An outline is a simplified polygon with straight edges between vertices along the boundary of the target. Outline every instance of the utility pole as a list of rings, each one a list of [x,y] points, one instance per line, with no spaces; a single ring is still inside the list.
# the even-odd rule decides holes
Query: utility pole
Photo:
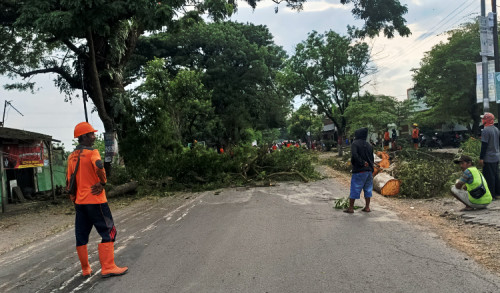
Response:
[[[84,75],[84,71],[80,59],[79,61],[80,71],[82,87],[82,96],[83,100],[85,117],[85,121],[88,122],[87,105],[86,106],[87,98],[85,90]]]
[[[500,72],[500,58],[498,48],[498,34],[497,13],[497,9],[496,0],[492,0],[491,3],[492,7],[493,19],[493,43],[494,49],[495,71],[495,81],[498,82],[496,79],[496,72]],[[500,104],[497,100],[497,116],[500,116]],[[500,93],[496,93],[498,97]],[[500,127],[500,122],[498,125],[499,129]]]
[[[488,76],[488,57],[486,52],[481,52],[482,60],[482,77],[483,99],[483,111],[485,112],[489,112],[489,94],[488,81],[489,83]],[[481,18],[484,20],[486,16],[486,7],[485,0],[481,0]],[[483,22],[480,28],[481,31],[486,30],[488,25],[487,20],[485,25]],[[481,34],[483,35],[483,31]]]

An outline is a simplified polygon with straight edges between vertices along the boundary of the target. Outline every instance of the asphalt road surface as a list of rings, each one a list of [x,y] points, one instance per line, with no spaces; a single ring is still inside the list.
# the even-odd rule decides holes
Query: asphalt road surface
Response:
[[[357,212],[351,216],[333,208],[333,199],[346,196],[349,190],[329,179],[307,184],[295,183],[281,183],[276,187],[227,189],[220,193],[208,192],[195,194],[172,207],[168,199],[161,200],[153,208],[114,214],[119,236],[116,243],[116,263],[129,266],[129,273],[123,276],[105,279],[101,279],[97,251],[98,236],[94,229],[89,247],[91,264],[95,275],[86,279],[80,276],[80,268],[74,245],[73,229],[39,242],[10,252],[0,257],[0,292],[287,292],[500,292],[500,279],[481,268],[465,255],[449,247],[435,234],[402,221],[394,213],[374,204],[372,213]]]

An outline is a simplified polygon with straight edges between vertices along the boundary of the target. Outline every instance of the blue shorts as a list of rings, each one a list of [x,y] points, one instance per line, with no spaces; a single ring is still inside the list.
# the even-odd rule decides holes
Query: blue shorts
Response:
[[[351,183],[350,194],[349,198],[352,199],[359,199],[360,197],[361,191],[364,190],[364,198],[368,198],[372,197],[373,183],[373,177],[371,172],[363,172],[361,173],[354,173],[352,174]]]

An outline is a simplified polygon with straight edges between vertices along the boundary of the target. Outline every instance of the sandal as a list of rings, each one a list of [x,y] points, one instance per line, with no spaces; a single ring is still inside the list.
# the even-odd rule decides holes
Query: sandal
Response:
[[[355,212],[352,210],[347,209],[342,212],[346,213],[350,213],[351,214]]]
[[[371,209],[368,208],[368,210],[366,207],[361,210],[364,212],[368,212],[366,213],[371,212]]]

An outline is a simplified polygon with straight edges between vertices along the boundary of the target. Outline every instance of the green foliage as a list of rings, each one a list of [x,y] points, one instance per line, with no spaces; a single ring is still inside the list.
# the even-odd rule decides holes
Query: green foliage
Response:
[[[309,34],[307,39],[296,46],[295,54],[289,59],[282,78],[285,87],[295,95],[305,97],[307,101],[317,106],[317,110],[333,121],[339,132],[340,136],[344,135],[348,120],[353,118],[346,115],[346,111],[354,96],[361,90],[361,80],[370,70],[367,65],[370,59],[369,45],[363,42],[356,42],[352,37],[342,36],[333,31],[328,31],[321,35],[314,31]]]
[[[216,122],[210,93],[201,82],[202,74],[198,72],[186,70],[180,70],[173,79],[165,68],[165,60],[161,59],[155,59],[146,65],[146,79],[143,85],[138,88],[141,100],[137,102],[137,108],[140,112],[136,115],[140,120],[142,124],[148,123],[148,129],[157,128],[164,116],[168,116],[168,120],[176,138],[180,140],[184,145],[196,139],[201,140],[210,137]],[[149,118],[147,120],[142,119],[144,116]],[[147,113],[147,111],[152,111],[155,113]]]
[[[449,32],[448,41],[437,44],[425,56],[421,61],[420,68],[414,70],[413,79],[415,83],[415,91],[418,97],[422,98],[430,109],[418,114],[416,118],[420,124],[431,126],[440,125],[444,123],[457,122],[467,125],[472,122],[475,133],[478,128],[480,111],[480,104],[476,104],[476,70],[475,63],[481,61],[481,57],[476,53],[480,51],[479,33],[478,22],[464,24],[461,28]]]
[[[352,168],[352,166],[349,158],[342,159],[338,158],[330,158],[325,160],[324,159],[321,163],[331,167],[336,170],[346,172],[350,172]]]
[[[134,61],[127,70],[132,77],[141,75],[145,60],[151,60],[155,57],[166,59],[165,68],[173,76],[177,75],[180,68],[202,72],[201,81],[207,90],[211,92],[211,97],[214,113],[218,120],[214,125],[213,137],[209,141],[217,141],[223,144],[238,144],[244,137],[248,137],[247,129],[253,129],[259,131],[271,128],[285,127],[285,119],[290,109],[293,96],[282,91],[276,77],[283,66],[286,54],[282,48],[274,44],[273,37],[265,26],[261,26],[231,22],[204,23],[200,21],[195,24],[175,30],[151,35],[140,39]]]
[[[259,167],[257,167],[258,170],[262,170],[270,174],[274,172],[290,172],[297,171],[309,178],[318,178],[318,174],[316,173],[312,164],[313,157],[310,152],[301,148],[292,147],[280,149],[282,150],[266,154],[257,163]]]
[[[479,158],[481,150],[481,141],[478,139],[472,137],[462,143],[460,147],[462,155],[463,154],[469,156],[472,158],[474,163],[476,164],[479,162]]]
[[[352,10],[352,14],[356,17],[366,21],[362,29],[354,29],[353,27],[349,27],[353,34],[362,37],[373,37],[378,36],[380,31],[383,31],[384,35],[389,38],[393,38],[396,30],[401,36],[410,36],[410,29],[405,25],[406,21],[402,16],[408,12],[407,5],[401,5],[399,1],[387,0],[340,0],[342,4],[354,3],[354,7]]]
[[[197,144],[192,149],[186,148],[181,152],[169,155],[157,160],[148,161],[147,168],[137,168],[131,172],[137,177],[141,176],[146,181],[153,179],[157,180],[170,177],[174,188],[190,187],[195,188],[215,188],[227,186],[231,184],[240,184],[247,183],[252,180],[259,180],[266,179],[269,175],[280,172],[299,172],[308,178],[319,178],[312,165],[313,159],[309,153],[304,150],[296,148],[290,148],[268,154],[266,148],[260,149],[246,145],[235,147],[224,154],[219,154],[213,149]],[[285,175],[287,176],[273,177],[273,179],[290,180],[301,179],[296,176]]]
[[[334,208],[337,209],[347,209],[349,206],[349,198],[342,198],[338,199],[335,199],[334,202]],[[354,208],[355,210],[361,208],[360,206],[356,206],[355,204]]]
[[[355,130],[364,127],[368,127],[371,132],[378,132],[385,131],[388,124],[396,122],[397,116],[396,106],[397,102],[393,97],[383,96],[374,96],[367,93],[364,96],[354,99],[346,110],[345,115],[349,117],[357,117],[348,121],[348,128],[352,134]]]
[[[428,198],[440,196],[452,185],[449,183],[458,178],[457,171],[458,171],[457,166],[450,161],[433,160],[426,158],[418,158],[399,162],[395,170],[394,177],[401,180],[401,188],[400,193],[402,197],[417,198]]]
[[[116,186],[129,182],[133,179],[131,175],[131,171],[130,173],[125,166],[115,166],[112,171],[112,175],[107,178],[108,180],[108,185],[115,186]]]
[[[288,121],[289,126],[288,126],[290,138],[294,140],[300,140],[307,141],[308,137],[307,133],[310,132],[311,138],[316,139],[321,137],[323,126],[323,116],[316,113],[311,109],[310,105],[303,104],[293,113]]]

